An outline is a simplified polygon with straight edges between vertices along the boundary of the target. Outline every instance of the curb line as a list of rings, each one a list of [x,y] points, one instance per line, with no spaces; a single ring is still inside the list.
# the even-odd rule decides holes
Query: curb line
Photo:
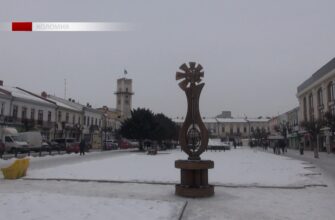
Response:
[[[178,220],[182,220],[185,210],[188,204],[188,201],[185,201],[183,207],[178,216]]]
[[[22,180],[41,181],[59,181],[80,182],[87,182],[108,183],[115,183],[124,184],[128,183],[137,184],[141,184],[160,185],[174,185],[177,183],[165,182],[154,182],[134,181],[128,181],[108,180],[104,180],[84,179],[76,179],[56,178],[29,178],[25,177],[27,178],[22,178]],[[328,187],[328,185],[324,184],[308,184],[304,185],[288,186],[276,186],[256,185],[243,185],[223,184],[212,184],[216,187],[233,188],[255,188],[276,189],[304,189],[310,187]]]

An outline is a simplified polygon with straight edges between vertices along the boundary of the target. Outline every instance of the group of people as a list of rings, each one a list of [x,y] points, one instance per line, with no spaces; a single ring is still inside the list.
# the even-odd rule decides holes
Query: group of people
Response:
[[[278,139],[275,143],[275,144],[273,148],[274,154],[278,154],[278,155],[282,153],[283,155],[286,151],[287,153],[287,146],[285,140],[281,139],[279,141]]]

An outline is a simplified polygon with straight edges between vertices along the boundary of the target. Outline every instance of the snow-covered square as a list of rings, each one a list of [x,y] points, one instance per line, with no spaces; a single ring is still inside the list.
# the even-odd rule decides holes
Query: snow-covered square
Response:
[[[0,211],[6,219],[40,219],[51,216],[47,219],[135,219],[178,219],[183,212],[183,219],[331,219],[335,214],[332,204],[335,200],[334,185],[319,169],[312,164],[282,156],[275,155],[270,152],[244,147],[223,152],[206,151],[202,156],[203,159],[212,159],[215,163],[215,168],[209,171],[209,182],[215,185],[215,197],[203,199],[190,199],[174,196],[174,184],[179,182],[180,171],[174,167],[174,161],[178,159],[185,159],[186,155],[179,150],[163,151],[154,156],[139,152],[122,151],[100,152],[94,152],[82,157],[75,154],[59,156],[49,156],[41,158],[31,158],[31,166],[25,179],[13,181],[1,179],[0,196]],[[12,161],[1,160],[0,167],[8,166]],[[187,207],[182,212],[187,201]]]

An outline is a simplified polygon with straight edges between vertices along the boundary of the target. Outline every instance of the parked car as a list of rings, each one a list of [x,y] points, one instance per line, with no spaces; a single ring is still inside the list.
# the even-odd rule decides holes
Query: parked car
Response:
[[[104,149],[107,150],[113,150],[118,149],[118,141],[114,140],[106,140],[104,145]]]
[[[5,151],[5,145],[2,140],[1,138],[0,141],[0,158],[1,158]]]
[[[127,149],[131,147],[130,142],[129,141],[125,139],[121,139],[118,144],[118,147],[121,149]]]
[[[40,147],[41,151],[52,151],[52,146],[47,142],[49,141],[45,141],[43,140],[41,145],[41,149]]]
[[[62,147],[59,143],[54,140],[50,141],[46,141],[46,142],[49,146],[51,151],[54,150],[54,151],[58,151],[65,150],[65,148],[62,148]]]
[[[54,142],[58,143],[57,144],[54,143],[53,145],[55,146],[59,145],[58,146],[60,150],[64,150],[68,153],[75,152],[73,153],[78,153],[79,151],[79,143],[76,139],[72,138],[57,138],[59,139],[55,139],[50,143]]]
[[[210,150],[230,150],[231,148],[230,144],[228,143],[222,142],[218,139],[209,139],[208,146],[207,148]]]

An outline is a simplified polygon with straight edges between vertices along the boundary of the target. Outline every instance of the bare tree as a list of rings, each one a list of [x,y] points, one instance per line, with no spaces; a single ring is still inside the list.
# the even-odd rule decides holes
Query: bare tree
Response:
[[[305,121],[301,123],[301,127],[302,127],[309,133],[311,141],[311,143],[314,149],[314,156],[315,158],[319,158],[319,155],[318,150],[319,152],[318,146],[318,142],[317,144],[319,134],[320,134],[321,129],[325,126],[325,122],[323,119],[319,119],[317,120]]]
[[[327,147],[327,153],[330,153],[331,149],[332,145],[333,147],[334,140],[335,124],[335,115],[330,112],[326,112],[324,116],[325,118],[325,125],[328,127],[330,135],[330,141],[328,146]]]

